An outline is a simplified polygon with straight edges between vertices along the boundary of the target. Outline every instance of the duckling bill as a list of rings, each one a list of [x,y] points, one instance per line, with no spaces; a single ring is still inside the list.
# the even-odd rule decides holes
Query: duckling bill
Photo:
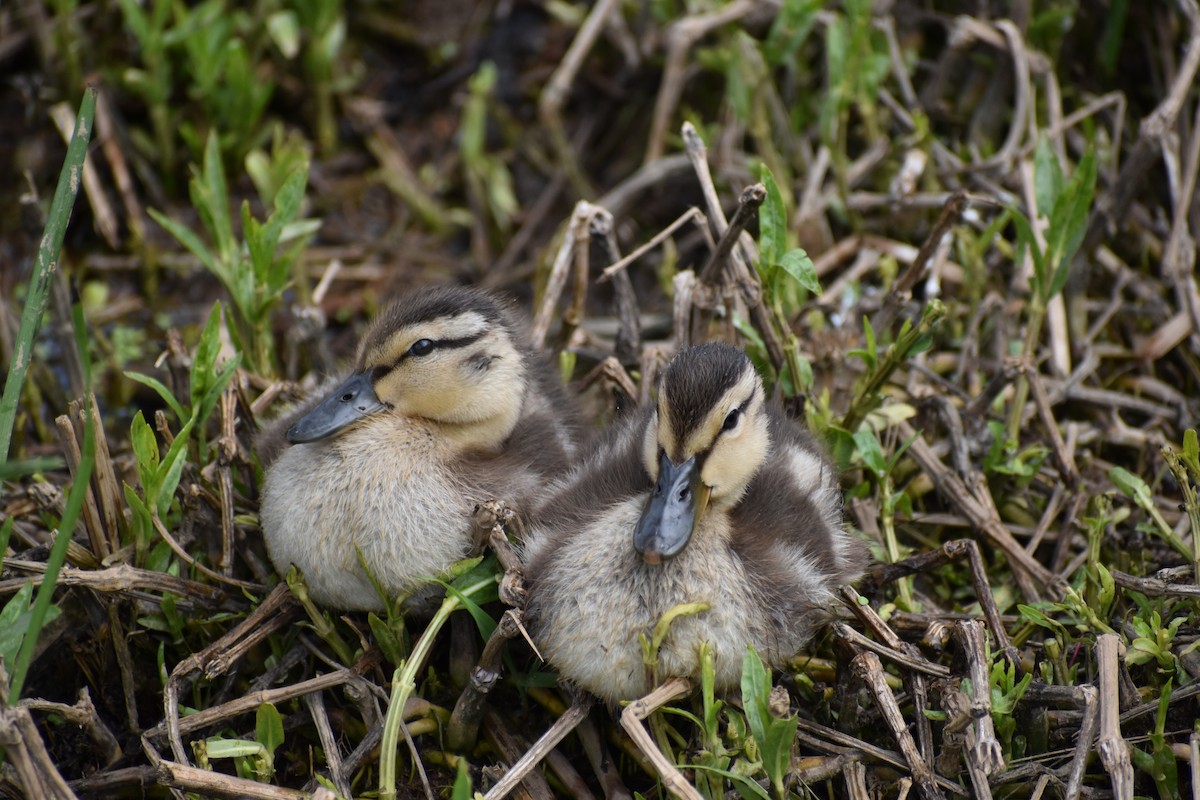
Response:
[[[780,667],[804,645],[835,604],[836,587],[859,577],[866,563],[866,547],[843,529],[841,494],[833,464],[811,435],[766,403],[762,382],[744,353],[729,345],[709,344],[680,352],[665,371],[656,403],[613,431],[596,453],[575,471],[537,515],[529,534],[529,623],[541,650],[560,673],[606,701],[640,698],[649,690],[638,634],[649,634],[664,613],[685,603],[706,603],[708,611],[676,618],[659,653],[659,677],[698,677],[700,643],[713,645],[718,688],[737,686],[746,645],[753,644],[766,663]]]
[[[580,427],[574,407],[551,368],[522,343],[514,316],[489,294],[466,288],[437,288],[418,291],[398,301],[374,321],[361,340],[351,375],[286,426],[286,445],[267,468],[260,517],[270,556],[281,575],[293,564],[303,572],[312,598],[321,605],[348,610],[374,610],[383,607],[371,577],[389,597],[412,591],[470,553],[471,513],[478,502],[501,498],[521,509],[535,498],[550,477],[567,469],[575,450]]]

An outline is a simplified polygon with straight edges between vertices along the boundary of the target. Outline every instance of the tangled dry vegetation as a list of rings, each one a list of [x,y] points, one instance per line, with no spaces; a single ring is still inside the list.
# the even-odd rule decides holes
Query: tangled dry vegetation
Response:
[[[0,6],[0,153],[10,168],[1,195],[0,337],[5,364],[0,552],[0,794],[6,797],[468,797],[487,790],[570,703],[518,635],[504,650],[481,637],[502,613],[493,558],[474,565],[455,584],[480,602],[461,625],[319,611],[271,571],[258,530],[255,431],[318,375],[333,370],[380,301],[413,285],[458,280],[509,291],[529,305],[535,338],[553,352],[602,419],[615,390],[644,402],[663,354],[686,340],[735,339],[748,349],[779,396],[829,442],[843,472],[849,522],[871,543],[878,565],[846,598],[845,616],[779,675],[747,672],[740,697],[690,696],[649,721],[658,745],[704,797],[1200,797],[1199,525],[1200,296],[1195,271],[1200,149],[1200,13],[1195,2],[870,2],[424,3],[259,2],[21,2]],[[526,797],[666,794],[606,709],[598,709],[514,790]],[[502,675],[493,692],[451,712],[477,662]],[[53,205],[53,182],[77,119],[81,124]]]

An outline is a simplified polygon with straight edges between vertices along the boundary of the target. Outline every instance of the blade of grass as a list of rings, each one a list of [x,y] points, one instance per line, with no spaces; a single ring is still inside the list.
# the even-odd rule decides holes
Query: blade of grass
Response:
[[[10,694],[10,700],[15,701],[20,695],[26,675],[31,664],[35,647],[56,587],[57,577],[65,561],[66,553],[81,512],[93,469],[95,457],[95,434],[89,396],[89,406],[84,416],[85,421],[82,454],[74,481],[69,492],[64,512],[46,565],[45,576],[35,598],[28,628],[25,632],[13,666]]]
[[[467,581],[455,581],[456,592],[447,594],[441,606],[414,647],[408,659],[396,668],[393,679],[391,696],[385,721],[380,753],[380,773],[379,796],[382,800],[392,800],[396,797],[397,753],[404,708],[411,693],[415,690],[417,673],[430,651],[438,633],[454,611],[463,606],[463,600],[495,586],[495,576],[488,574],[477,579],[472,575],[465,576]]]
[[[2,397],[0,401],[0,462],[7,461],[21,391],[30,362],[34,341],[49,302],[49,290],[54,272],[57,268],[65,232],[81,181],[82,171],[92,130],[98,89],[88,86],[85,91],[79,110],[75,127],[51,205],[47,224],[40,244]]]

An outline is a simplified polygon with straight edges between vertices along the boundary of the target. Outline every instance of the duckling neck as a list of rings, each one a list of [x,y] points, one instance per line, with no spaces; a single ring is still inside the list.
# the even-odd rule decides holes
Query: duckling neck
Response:
[[[443,421],[436,423],[443,439],[455,453],[459,453],[472,450],[497,451],[511,435],[520,417],[520,403],[515,406],[486,417],[458,422]]]

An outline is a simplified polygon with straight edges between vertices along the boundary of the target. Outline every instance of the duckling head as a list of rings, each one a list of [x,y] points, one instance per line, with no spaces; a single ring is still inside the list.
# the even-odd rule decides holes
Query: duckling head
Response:
[[[655,485],[634,532],[634,546],[648,564],[658,564],[684,550],[709,508],[726,511],[737,503],[766,457],[770,447],[767,415],[763,412],[764,392],[760,377],[743,351],[729,345],[714,343],[686,349],[670,361],[660,385],[657,406],[645,431],[642,452],[643,464]]]
[[[515,342],[514,324],[494,299],[480,291],[458,287],[424,289],[399,301],[380,314],[366,331],[359,346],[353,373],[307,414],[290,427],[286,435],[291,443],[313,442],[331,437],[374,415],[388,413],[441,423],[447,436],[479,448],[498,446],[512,431],[519,417],[526,383],[524,355]]]

